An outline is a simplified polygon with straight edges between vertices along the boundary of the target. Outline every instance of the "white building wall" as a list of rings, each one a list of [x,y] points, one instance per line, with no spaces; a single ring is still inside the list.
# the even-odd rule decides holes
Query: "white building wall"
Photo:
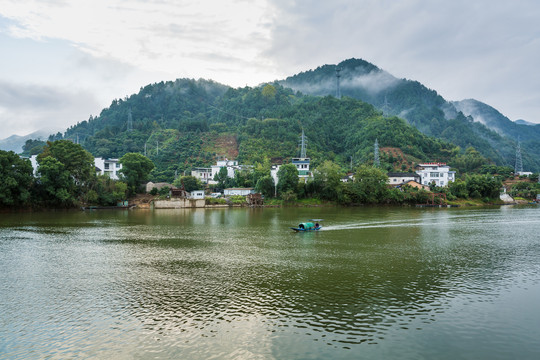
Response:
[[[191,191],[190,196],[191,199],[203,199],[205,198],[205,194],[204,190],[193,190],[195,191]]]
[[[449,183],[455,181],[455,171],[450,171],[450,167],[445,164],[431,163],[426,163],[424,164],[419,164],[419,169],[415,172],[421,176],[421,184],[425,185],[429,185],[433,183],[437,186],[443,187],[448,186]]]
[[[108,175],[111,179],[118,180],[119,178],[119,170],[121,170],[122,166],[118,159],[110,159],[98,158],[94,158],[94,165],[101,170],[97,173],[100,175]]]
[[[254,189],[252,188],[230,188],[228,189],[224,189],[224,195],[228,195],[230,196],[237,195],[246,196],[252,193],[254,193]]]

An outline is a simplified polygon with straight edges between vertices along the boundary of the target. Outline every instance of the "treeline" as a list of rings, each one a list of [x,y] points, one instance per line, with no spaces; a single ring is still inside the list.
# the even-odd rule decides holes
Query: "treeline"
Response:
[[[152,180],[172,182],[176,175],[188,172],[194,167],[213,165],[217,157],[234,155],[240,163],[252,165],[267,158],[277,162],[286,162],[291,158],[299,155],[298,138],[303,129],[308,139],[308,155],[316,166],[329,159],[345,168],[361,164],[373,162],[373,144],[377,139],[381,147],[398,147],[409,157],[407,169],[412,168],[415,162],[434,160],[450,162],[464,151],[454,145],[425,135],[398,117],[387,117],[368,103],[351,98],[318,97],[303,95],[275,83],[262,85],[255,88],[249,87],[234,89],[209,81],[184,79],[173,82],[161,83],[145,86],[139,93],[122,100],[116,100],[97,117],[92,117],[68,129],[64,137],[79,142],[96,157],[117,158],[128,152],[140,152],[150,158],[156,166],[151,176]],[[223,147],[221,141],[224,137],[235,140],[229,149]],[[388,162],[384,165],[392,169],[392,163]],[[128,128],[130,117],[132,128]]]
[[[348,59],[336,65],[327,65],[292,76],[280,82],[283,86],[291,87],[307,94],[322,96],[333,95],[336,91],[335,80],[336,68],[341,69],[341,94],[346,97],[350,97],[370,103],[383,111],[386,116],[396,115],[402,118],[425,134],[458,145],[462,149],[473,147],[491,162],[501,165],[513,162],[518,138],[521,138],[524,164],[527,168],[534,169],[540,168],[538,157],[540,153],[540,141],[538,141],[539,126],[530,127],[516,124],[509,120],[499,122],[507,125],[496,132],[458,111],[452,103],[447,101],[435,91],[416,81],[396,78],[372,64],[361,59]]]
[[[52,142],[47,142],[37,159],[38,163],[37,173],[35,175],[30,160],[22,158],[13,152],[0,151],[0,208],[68,208],[85,205],[99,205],[106,206],[115,205],[137,192],[141,183],[146,180],[154,165],[149,159],[138,153],[127,153],[121,159],[123,176],[121,181],[115,181],[106,176],[97,176],[94,164],[94,157],[80,145],[67,140],[59,140]]]

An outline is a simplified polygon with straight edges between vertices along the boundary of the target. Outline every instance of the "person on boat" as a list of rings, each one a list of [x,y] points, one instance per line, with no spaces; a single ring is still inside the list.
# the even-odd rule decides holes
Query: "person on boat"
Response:
[[[319,223],[318,222],[315,224],[315,228],[318,228],[319,227]]]
[[[299,228],[302,229],[304,229],[304,224],[299,224]]]

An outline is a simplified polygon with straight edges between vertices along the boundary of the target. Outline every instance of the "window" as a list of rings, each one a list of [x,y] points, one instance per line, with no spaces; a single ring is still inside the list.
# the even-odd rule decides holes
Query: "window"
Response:
[[[430,177],[433,177],[431,178],[435,177],[439,177],[439,173],[437,172],[432,172],[430,173]]]
[[[109,165],[111,164],[107,163],[104,163],[104,167],[106,171],[107,170],[109,169]]]
[[[121,163],[120,165],[120,163],[116,163],[116,167],[117,169],[120,168]]]

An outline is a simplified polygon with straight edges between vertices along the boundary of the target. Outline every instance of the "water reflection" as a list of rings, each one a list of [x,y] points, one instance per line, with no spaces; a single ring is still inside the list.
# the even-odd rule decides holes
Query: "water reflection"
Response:
[[[458,327],[471,336],[493,333],[492,321],[467,313],[474,321],[454,313],[464,305],[479,310],[495,305],[504,292],[524,292],[514,283],[518,274],[523,286],[538,286],[540,270],[536,260],[540,252],[539,240],[534,235],[540,228],[537,210],[532,208],[455,210],[376,209],[200,209],[79,213],[9,215],[0,221],[0,270],[7,276],[0,289],[0,311],[6,315],[0,330],[6,335],[0,344],[11,358],[24,357],[32,351],[54,357],[86,356],[107,357],[146,357],[159,353],[160,357],[223,358],[263,357],[268,358],[350,358],[360,347],[366,356],[391,348],[403,358],[417,358],[433,349],[410,334],[434,333],[440,350],[448,347],[448,329]],[[488,355],[502,346],[539,350],[535,342],[529,342],[529,332],[540,328],[528,322],[522,337],[482,351]],[[295,234],[288,227],[308,218],[325,218],[323,231]],[[407,345],[397,346],[396,338],[409,340]]]

